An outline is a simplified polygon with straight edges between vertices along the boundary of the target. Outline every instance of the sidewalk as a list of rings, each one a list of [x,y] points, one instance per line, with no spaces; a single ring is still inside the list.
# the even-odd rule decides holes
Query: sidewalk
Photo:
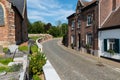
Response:
[[[108,67],[112,68],[112,69],[117,71],[120,72],[120,62],[117,62],[103,58],[100,57],[100,58],[87,53],[83,53],[80,51],[74,50],[70,48],[66,47],[63,45],[62,44],[60,40],[58,43],[58,45],[64,49],[65,50],[71,53],[75,54],[79,56],[81,56],[85,58],[87,58],[87,60],[88,60],[102,64]]]

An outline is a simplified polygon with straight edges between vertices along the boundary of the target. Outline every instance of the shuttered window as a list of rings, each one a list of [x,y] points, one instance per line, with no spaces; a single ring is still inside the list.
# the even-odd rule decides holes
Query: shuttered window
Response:
[[[112,50],[116,53],[120,53],[120,40],[118,39],[104,39],[104,51]]]
[[[4,24],[4,12],[2,6],[0,4],[0,26],[3,26]]]

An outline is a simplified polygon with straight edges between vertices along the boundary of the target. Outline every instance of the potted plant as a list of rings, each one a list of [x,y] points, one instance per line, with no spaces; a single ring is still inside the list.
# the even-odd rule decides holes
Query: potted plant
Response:
[[[87,49],[87,53],[90,53],[90,47],[91,49],[90,44],[86,44],[85,47]]]
[[[115,53],[115,51],[110,49],[106,51],[109,53],[111,54],[109,55],[114,55]]]

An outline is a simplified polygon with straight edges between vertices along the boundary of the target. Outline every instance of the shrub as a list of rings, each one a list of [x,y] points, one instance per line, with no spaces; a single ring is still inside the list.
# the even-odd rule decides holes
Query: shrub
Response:
[[[3,52],[6,53],[7,53],[9,49],[7,48],[3,48]]]
[[[90,48],[90,44],[86,44],[85,47],[88,51]]]
[[[19,49],[21,51],[28,51],[28,46],[19,46],[18,50]]]
[[[22,66],[22,64],[17,64],[10,66],[8,70],[8,72],[15,72],[20,70]]]
[[[31,48],[32,53],[38,52],[38,48],[37,45],[32,45]]]
[[[0,63],[2,63],[2,64],[6,65],[10,62],[12,62],[12,58],[7,58],[5,59],[0,59]]]
[[[43,65],[44,66],[46,62],[46,58],[44,54],[39,52],[37,53],[36,53],[30,56],[30,73],[33,74],[41,74],[43,72],[42,69]]]
[[[38,75],[33,75],[33,80],[41,80]]]

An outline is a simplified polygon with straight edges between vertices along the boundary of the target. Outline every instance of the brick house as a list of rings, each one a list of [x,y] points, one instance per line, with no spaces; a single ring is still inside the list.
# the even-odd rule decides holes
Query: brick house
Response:
[[[99,50],[100,56],[102,56],[116,59],[120,60],[120,0],[109,0],[106,2],[103,0],[99,3],[100,5],[100,16],[99,21],[100,19],[99,30]],[[105,3],[104,5],[102,4]],[[111,55],[110,53],[111,51]],[[106,6],[108,7],[105,7]]]
[[[76,13],[73,14],[68,17],[68,26],[69,26],[68,30],[69,28],[68,33],[68,46],[71,46],[72,43],[72,46],[74,49],[81,50],[83,51],[86,46],[89,45],[90,48],[92,53],[95,53],[93,52],[98,51],[98,35],[97,37],[98,31],[97,32],[98,26],[98,1],[94,0],[91,2],[86,2],[79,0],[78,1],[76,9]]]
[[[26,0],[0,0],[0,45],[4,46],[5,47],[11,44],[19,44],[28,40],[27,24],[27,11],[26,4]]]
[[[115,55],[111,57],[109,57],[111,56],[106,54],[110,54],[106,52],[111,48],[107,48],[112,45],[112,51],[113,49],[113,48],[116,44],[116,48],[117,47],[115,51],[116,53],[120,53],[120,19],[120,8],[119,10],[120,4],[120,0],[93,0],[90,2],[86,2],[82,0],[78,0],[76,10],[76,12],[68,17],[67,16],[68,22],[68,47],[72,47],[72,48],[77,50],[81,50],[82,52],[87,51],[92,54],[99,56],[103,56],[118,59],[120,59],[120,54]],[[108,43],[109,42],[111,43]]]

